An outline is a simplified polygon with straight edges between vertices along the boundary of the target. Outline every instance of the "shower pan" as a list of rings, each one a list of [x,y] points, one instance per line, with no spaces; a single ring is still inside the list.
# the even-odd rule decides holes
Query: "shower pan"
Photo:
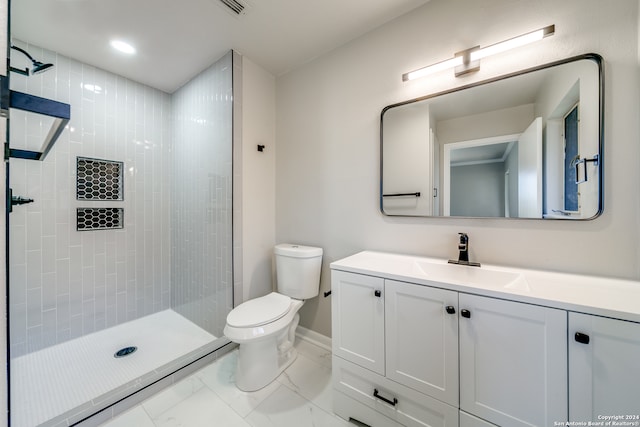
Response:
[[[10,419],[11,427],[78,425],[98,413],[103,418],[128,407],[132,393],[151,393],[233,347],[222,333],[226,316],[233,306],[233,273],[239,261],[233,259],[233,70],[240,71],[231,51],[171,95],[145,85],[16,39],[11,50],[26,56],[32,66],[10,73],[10,89],[53,99],[71,106],[71,117],[44,159],[12,156],[7,164],[7,186],[22,197],[8,216],[8,271]],[[31,151],[43,141],[49,118],[10,108],[8,138],[13,153]],[[35,60],[28,52],[38,52],[44,63]],[[46,64],[47,72],[34,76]]]

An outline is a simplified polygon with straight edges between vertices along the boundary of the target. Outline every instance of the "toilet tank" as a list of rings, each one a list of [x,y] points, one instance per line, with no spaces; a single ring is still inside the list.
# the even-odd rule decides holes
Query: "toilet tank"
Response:
[[[318,295],[319,291],[321,265],[323,250],[321,248],[291,244],[277,244],[274,249],[276,264],[277,286],[277,291],[280,293],[296,299],[309,299]]]

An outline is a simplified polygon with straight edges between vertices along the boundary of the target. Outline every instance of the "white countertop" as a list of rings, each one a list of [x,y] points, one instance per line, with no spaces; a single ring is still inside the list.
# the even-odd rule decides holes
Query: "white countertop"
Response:
[[[480,267],[448,264],[446,260],[406,255],[369,251],[365,251],[331,263],[331,269],[380,277],[395,280],[448,289],[461,292],[492,297],[626,320],[640,322],[640,282],[636,281],[505,267],[484,264]]]

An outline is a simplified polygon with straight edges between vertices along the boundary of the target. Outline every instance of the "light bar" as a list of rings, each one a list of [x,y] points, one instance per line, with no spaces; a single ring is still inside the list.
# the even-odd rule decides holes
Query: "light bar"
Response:
[[[470,53],[470,60],[472,61],[479,60],[486,57],[529,44],[542,39],[550,35],[553,35],[555,30],[554,25],[550,25],[541,29],[507,40],[506,40]]]
[[[423,68],[407,73],[403,74],[402,78],[404,82],[405,81],[411,80],[423,77],[449,68],[453,68],[459,66],[463,64],[463,56],[458,56]]]
[[[500,53],[537,41],[554,34],[555,30],[555,25],[548,26],[495,44],[483,48],[475,47],[456,53],[453,58],[443,61],[403,74],[401,79],[404,81],[412,80],[450,68],[456,68],[455,76],[458,76],[479,70],[480,65],[479,60],[486,57]]]

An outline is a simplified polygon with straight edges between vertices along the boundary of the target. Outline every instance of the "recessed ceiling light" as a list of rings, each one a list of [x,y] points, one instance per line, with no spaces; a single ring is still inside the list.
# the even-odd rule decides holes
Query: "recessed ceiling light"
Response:
[[[119,40],[113,40],[109,43],[113,48],[121,52],[128,54],[134,54],[136,51],[134,47],[127,43]]]

